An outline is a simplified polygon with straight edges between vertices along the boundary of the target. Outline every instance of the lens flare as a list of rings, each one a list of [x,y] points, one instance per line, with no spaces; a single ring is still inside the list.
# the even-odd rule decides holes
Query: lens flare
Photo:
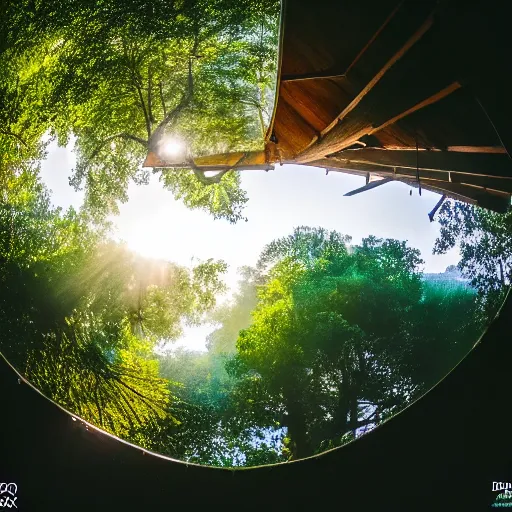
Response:
[[[162,145],[162,149],[163,155],[168,157],[171,156],[176,156],[181,154],[184,150],[184,144],[180,141],[176,139],[170,139],[165,141]]]

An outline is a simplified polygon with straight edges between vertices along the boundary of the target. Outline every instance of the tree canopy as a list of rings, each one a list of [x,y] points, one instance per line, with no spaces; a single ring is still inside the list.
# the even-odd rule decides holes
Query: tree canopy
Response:
[[[85,214],[70,209],[66,212],[51,206],[48,193],[34,170],[24,169],[4,181],[0,203],[0,276],[2,283],[0,297],[1,349],[22,374],[49,396],[82,417],[118,435],[127,437],[139,428],[162,417],[178,422],[166,409],[172,397],[168,381],[160,377],[153,350],[157,342],[171,342],[180,337],[183,323],[196,324],[215,306],[216,297],[224,288],[220,275],[226,270],[225,262],[209,260],[189,269],[167,262],[144,260],[117,243],[105,241],[105,228],[94,226]]]
[[[268,274],[267,282],[258,295],[260,300],[254,314],[254,323],[240,334],[237,344],[238,354],[231,364],[232,372],[243,377],[241,385],[253,395],[258,387],[258,393],[273,412],[274,421],[285,427],[293,444],[292,457],[299,458],[314,453],[322,441],[344,436],[348,430],[355,431],[373,420],[377,411],[366,417],[359,407],[359,399],[379,410],[399,405],[405,400],[394,392],[400,380],[396,375],[400,363],[401,329],[406,314],[421,297],[421,284],[417,268],[421,262],[418,252],[395,240],[382,240],[371,236],[350,252],[346,244],[349,239],[335,232],[298,228],[292,236],[274,242],[265,248],[259,263],[272,259],[276,262]]]
[[[222,306],[214,316],[223,324],[210,335],[207,354],[179,353],[165,357],[163,361],[169,376],[185,372],[185,387],[177,393],[189,404],[196,404],[211,419],[192,435],[185,425],[172,428],[190,436],[187,451],[179,454],[189,460],[200,460],[203,452],[208,464],[223,465],[276,462],[305,457],[344,443],[391,416],[432,387],[470,350],[483,326],[482,320],[476,316],[476,291],[463,286],[442,287],[422,279],[420,252],[401,241],[370,236],[357,245],[350,245],[350,237],[320,229],[299,227],[289,236],[271,242],[262,251],[257,268],[244,270],[239,293],[231,304]],[[247,315],[247,304],[254,300],[254,291],[257,299],[250,319]],[[198,383],[194,375],[203,375]],[[200,439],[202,448],[193,439]],[[199,364],[197,372],[190,370]]]
[[[291,235],[273,241],[264,247],[255,268],[242,268],[239,289],[228,302],[216,307],[218,297],[225,289],[221,278],[227,267],[223,261],[206,260],[189,269],[170,262],[144,259],[108,237],[108,226],[94,223],[86,210],[65,212],[52,206],[47,191],[40,181],[37,169],[27,167],[4,176],[0,206],[0,256],[2,287],[0,295],[1,350],[23,374],[49,397],[90,422],[139,445],[190,462],[229,467],[272,463],[305,457],[342,444],[393,415],[443,377],[469,351],[485,322],[477,312],[476,292],[470,287],[443,288],[422,279],[420,253],[403,241],[369,236],[354,246],[349,236],[319,228],[297,227]],[[184,324],[199,325],[203,322],[217,322],[207,341],[207,352],[197,353],[182,349],[158,354],[155,350],[180,338]]]
[[[41,156],[43,133],[50,132],[62,145],[74,137],[78,160],[70,181],[75,188],[85,187],[87,208],[99,219],[117,210],[118,201],[127,201],[127,186],[132,181],[140,185],[148,182],[150,170],[141,166],[149,150],[166,157],[169,146],[181,142],[183,146],[176,158],[189,165],[188,169],[155,170],[165,187],[189,207],[204,209],[216,217],[235,222],[243,218],[242,211],[247,199],[237,172],[226,170],[214,176],[207,176],[193,164],[192,157],[212,152],[261,149],[272,106],[275,77],[279,4],[277,0],[254,0],[245,2],[189,0],[146,4],[133,0],[122,2],[114,0],[100,3],[80,2],[8,2],[0,51],[0,63],[5,71],[0,80],[0,142],[14,154],[24,151],[26,157]]]
[[[458,267],[464,276],[471,280],[471,285],[478,290],[483,315],[490,319],[501,305],[512,278],[512,208],[506,214],[501,214],[467,204],[454,201],[446,201],[439,212],[438,219],[440,226],[440,235],[437,239],[433,250],[434,254],[443,254],[455,247],[459,247],[461,258]]]

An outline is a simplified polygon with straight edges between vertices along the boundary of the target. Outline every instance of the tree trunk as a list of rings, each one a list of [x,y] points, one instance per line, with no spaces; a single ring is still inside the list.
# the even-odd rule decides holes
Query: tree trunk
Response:
[[[264,139],[266,134],[265,131],[265,125],[263,117],[262,110],[261,106],[258,106],[258,113],[261,130],[262,134],[262,138]]]
[[[350,429],[352,432],[355,438],[358,425],[358,403],[356,395],[351,397],[350,406]]]
[[[288,435],[291,441],[292,460],[296,460],[304,458],[312,454],[309,445],[307,437],[305,420],[303,415],[297,414],[290,414],[288,421]]]
[[[311,455],[310,445],[307,433],[307,428],[305,415],[303,407],[299,399],[295,399],[289,402],[287,407],[288,413],[287,425],[288,429],[288,437],[290,438],[291,442],[292,459],[295,460],[303,458]]]
[[[333,428],[333,433],[332,437],[341,437],[347,432],[348,428],[348,424],[349,404],[346,396],[343,392],[343,390],[340,386],[339,391],[339,400],[337,408],[335,412]]]

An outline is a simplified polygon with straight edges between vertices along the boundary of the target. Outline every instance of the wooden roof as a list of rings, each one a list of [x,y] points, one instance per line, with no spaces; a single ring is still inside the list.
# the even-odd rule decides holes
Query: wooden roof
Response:
[[[283,8],[279,74],[275,111],[266,138],[265,153],[254,161],[296,163],[363,175],[396,179],[498,211],[505,211],[511,202],[512,184],[512,145],[508,127],[512,114],[512,103],[507,89],[510,82],[511,67],[506,53],[508,28],[503,20],[507,15],[491,2],[457,2],[429,0],[382,0],[368,4],[359,0],[324,0],[320,2],[288,1]],[[217,154],[214,164],[219,164],[221,156]],[[207,157],[202,164],[210,168]]]

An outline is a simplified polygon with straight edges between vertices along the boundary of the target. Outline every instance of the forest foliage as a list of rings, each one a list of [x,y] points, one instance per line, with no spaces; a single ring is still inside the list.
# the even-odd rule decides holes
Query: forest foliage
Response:
[[[127,196],[128,184],[147,184],[150,170],[141,167],[148,150],[161,151],[170,136],[185,140],[188,158],[206,153],[260,148],[273,106],[279,2],[274,0],[86,1],[66,0],[7,0],[0,27],[0,350],[18,370],[47,396],[80,417],[128,441],[181,460],[224,467],[269,464],[306,457],[346,443],[383,422],[431,388],[465,356],[498,309],[512,277],[512,217],[448,200],[438,213],[440,234],[433,251],[440,255],[457,246],[462,254],[458,268],[471,284],[443,287],[424,279],[421,253],[406,241],[370,236],[355,244],[349,235],[303,225],[263,247],[256,266],[241,268],[239,286],[228,301],[220,304],[227,264],[210,258],[191,267],[141,257],[111,238],[107,218]],[[243,219],[243,209],[248,200],[236,171],[207,176],[193,166],[186,170],[153,169],[176,200],[233,223]],[[38,172],[50,140],[65,144],[74,139],[78,159],[69,184],[86,190],[84,206],[80,210],[55,208]],[[203,352],[172,348],[187,327],[214,323]]]
[[[226,290],[221,277],[228,267],[222,261],[206,260],[189,269],[166,261],[146,260],[106,237],[104,227],[93,224],[84,212],[54,208],[34,169],[25,169],[6,179],[0,209],[2,351],[21,373],[48,396],[90,422],[146,448],[184,460],[222,466],[267,464],[305,457],[342,444],[381,423],[433,386],[468,352],[485,325],[486,304],[479,302],[477,290],[466,286],[439,287],[422,279],[420,252],[402,241],[371,236],[354,245],[349,236],[319,228],[297,227],[291,235],[273,241],[263,248],[257,266],[241,268],[239,288],[230,301],[217,306],[217,297]],[[217,322],[207,340],[207,352],[199,353],[181,349],[166,353],[155,349],[180,338],[184,325],[199,325],[205,322]]]
[[[151,170],[141,167],[149,150],[164,156],[167,142],[177,138],[187,147],[181,161],[190,163],[192,158],[203,154],[263,148],[263,137],[272,112],[276,75],[279,0],[188,0],[145,3],[110,0],[103,2],[7,1],[2,20],[0,46],[0,148],[6,150],[4,165],[10,165],[10,158],[22,155],[25,159],[42,154],[45,146],[40,139],[47,132],[63,146],[73,139],[78,158],[70,183],[77,189],[85,188],[88,211],[98,219],[118,210],[118,202],[126,202],[128,183],[147,184]],[[207,176],[193,165],[187,170],[153,169],[166,189],[190,208],[198,208],[234,223],[243,218],[242,211],[247,200],[237,172],[222,172],[216,176]]]

